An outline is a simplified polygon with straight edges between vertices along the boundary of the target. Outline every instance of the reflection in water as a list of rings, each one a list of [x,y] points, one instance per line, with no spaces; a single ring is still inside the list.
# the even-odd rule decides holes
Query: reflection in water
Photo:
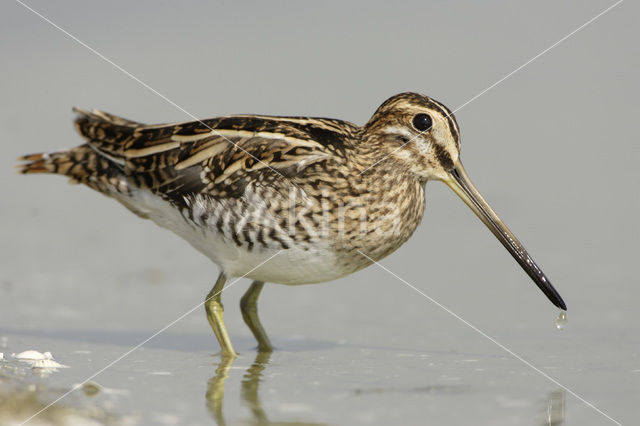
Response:
[[[256,357],[253,363],[247,370],[243,377],[241,385],[241,394],[242,400],[250,410],[253,417],[249,424],[262,425],[286,425],[313,426],[320,425],[316,423],[298,422],[274,422],[269,420],[263,407],[259,397],[259,387],[262,377],[262,373],[269,363],[271,355],[271,352],[262,351],[257,353]],[[224,386],[235,357],[223,357],[216,370],[216,374],[209,380],[206,395],[207,407],[210,413],[217,425],[222,426],[226,425],[223,409]]]
[[[258,352],[253,364],[248,368],[243,378],[241,390],[242,398],[250,409],[257,423],[262,424],[267,424],[269,423],[260,401],[258,393],[259,389],[259,384],[261,380],[262,372],[266,367],[270,360],[271,352]]]
[[[268,366],[271,356],[271,352],[258,352],[254,361],[242,377],[241,388],[241,398],[246,407],[250,410],[252,417],[246,424],[272,426],[276,425],[301,426],[319,425],[319,423],[270,421],[262,404],[259,395],[260,384],[263,379],[263,372]],[[209,380],[206,393],[206,404],[210,414],[218,426],[223,426],[227,424],[223,411],[224,387],[235,358],[231,357],[223,357],[220,363],[217,367],[215,375]],[[562,426],[565,421],[565,391],[560,389],[548,394],[546,407],[544,409],[544,420],[539,424],[543,426]],[[456,394],[464,392],[464,388],[453,386],[428,386],[409,390],[409,392],[421,392],[441,394]],[[371,389],[367,390],[357,389],[356,394],[376,393],[389,391],[389,389]],[[230,423],[234,424],[239,423],[235,417]]]
[[[211,378],[208,383],[207,390],[205,395],[207,403],[207,407],[211,415],[219,426],[226,425],[222,411],[222,406],[224,394],[224,386],[225,382],[228,377],[228,373],[230,368],[233,363],[234,357],[227,357],[223,356],[221,361],[216,370],[216,375]]]
[[[545,420],[542,424],[542,426],[559,426],[564,424],[565,418],[564,408],[565,404],[565,394],[564,390],[557,390],[549,394],[547,403]]]

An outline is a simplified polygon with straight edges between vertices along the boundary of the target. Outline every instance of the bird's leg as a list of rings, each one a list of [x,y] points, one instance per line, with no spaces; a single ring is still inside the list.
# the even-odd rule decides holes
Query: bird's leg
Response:
[[[208,320],[218,340],[222,350],[222,357],[228,357],[235,358],[237,355],[233,348],[223,320],[223,315],[224,311],[220,296],[227,278],[225,274],[221,272],[215,284],[205,299],[205,308]]]
[[[266,333],[259,320],[257,308],[257,301],[260,293],[264,285],[264,282],[258,281],[254,281],[241,299],[240,304],[242,314],[245,322],[252,332],[258,342],[258,350],[261,352],[271,352],[273,347]]]

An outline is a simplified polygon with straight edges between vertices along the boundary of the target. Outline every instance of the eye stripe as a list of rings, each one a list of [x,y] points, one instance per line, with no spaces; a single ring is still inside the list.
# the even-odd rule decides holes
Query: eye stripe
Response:
[[[436,157],[438,161],[442,166],[445,170],[449,171],[449,170],[453,169],[454,165],[450,155],[444,148],[437,144],[433,145]]]
[[[454,116],[452,112],[445,106],[436,101],[429,99],[436,108],[440,109],[441,114],[446,118],[450,131],[454,137],[455,140],[458,147],[458,149],[460,144],[459,139],[459,130]]]

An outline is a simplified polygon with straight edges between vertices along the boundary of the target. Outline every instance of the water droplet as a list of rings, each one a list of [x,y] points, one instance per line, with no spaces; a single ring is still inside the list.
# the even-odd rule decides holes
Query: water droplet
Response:
[[[564,329],[568,322],[566,314],[566,311],[560,311],[557,318],[556,323],[556,327],[560,330]]]

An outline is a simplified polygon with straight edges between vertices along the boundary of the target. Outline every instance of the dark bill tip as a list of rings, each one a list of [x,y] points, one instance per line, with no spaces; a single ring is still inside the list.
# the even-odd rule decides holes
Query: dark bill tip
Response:
[[[565,302],[542,271],[534,261],[520,242],[493,210],[472,183],[459,159],[450,173],[450,178],[444,181],[474,212],[497,238],[539,288],[555,306],[563,310],[567,310]]]

